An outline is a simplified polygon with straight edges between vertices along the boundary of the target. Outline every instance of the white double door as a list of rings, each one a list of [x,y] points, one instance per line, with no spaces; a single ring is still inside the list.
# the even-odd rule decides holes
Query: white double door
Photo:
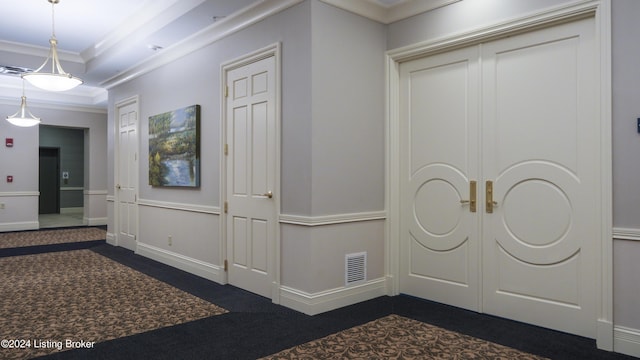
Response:
[[[401,144],[401,231],[400,292],[452,305],[594,338],[597,315],[597,251],[601,234],[599,118],[593,19],[585,19],[402,63],[400,68]]]

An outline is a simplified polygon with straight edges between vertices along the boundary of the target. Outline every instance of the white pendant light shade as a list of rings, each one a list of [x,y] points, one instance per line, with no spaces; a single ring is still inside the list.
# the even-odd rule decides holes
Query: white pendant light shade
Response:
[[[49,91],[64,91],[69,90],[83,83],[82,80],[64,71],[59,61],[57,50],[57,41],[55,35],[55,27],[53,7],[60,1],[58,0],[48,0],[52,5],[52,36],[50,40],[50,49],[48,57],[42,65],[36,70],[30,73],[24,74],[23,77],[33,85],[39,88]],[[51,73],[41,72],[50,61],[51,63]]]
[[[64,91],[69,90],[83,83],[80,79],[69,74],[43,73],[31,73],[23,75],[25,76],[23,77],[33,85],[41,89],[49,91]]]
[[[12,124],[16,126],[25,127],[29,127],[34,126],[39,124],[41,120],[33,115],[27,108],[26,100],[26,96],[23,95],[21,98],[21,102],[20,109],[14,114],[10,116],[7,116],[6,120]]]

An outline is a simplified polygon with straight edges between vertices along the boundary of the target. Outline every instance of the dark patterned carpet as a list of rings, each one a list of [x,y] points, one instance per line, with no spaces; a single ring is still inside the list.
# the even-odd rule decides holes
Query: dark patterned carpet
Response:
[[[0,359],[23,359],[37,357],[49,360],[206,359],[337,359],[537,359],[606,360],[632,359],[626,356],[598,350],[592,340],[464,310],[407,296],[381,297],[314,316],[308,316],[272,303],[270,299],[260,297],[229,285],[221,285],[135,254],[131,251],[105,244],[103,229],[78,228],[0,234],[0,240],[7,248],[0,248],[0,338],[3,342],[0,351]]]
[[[0,278],[2,282],[2,296],[0,300],[0,339],[21,339],[27,341],[17,345],[24,345],[22,349],[0,349],[0,359],[24,359],[68,349],[67,341],[93,343],[101,342],[225,313],[224,309],[89,250],[77,250],[33,255],[0,258]]]
[[[78,242],[84,242],[98,240],[104,240],[106,236],[106,231],[102,229],[94,227],[84,227],[80,228],[61,229],[37,231],[27,231],[0,233],[0,249],[26,247],[30,246],[47,245],[67,243]]]
[[[538,360],[546,358],[533,355],[490,342],[444,329],[397,315],[390,315],[371,322],[298,346],[264,358],[266,360],[295,359],[446,359],[499,359],[522,360]]]

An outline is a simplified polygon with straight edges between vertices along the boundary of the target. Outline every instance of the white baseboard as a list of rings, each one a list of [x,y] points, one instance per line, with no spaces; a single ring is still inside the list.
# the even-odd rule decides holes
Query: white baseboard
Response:
[[[173,252],[150,245],[138,242],[136,253],[154,260],[179,269],[215,282],[222,284],[224,283],[224,270],[219,266],[208,263]]]
[[[620,353],[636,357],[640,357],[640,330],[628,328],[620,326],[614,326],[614,352]]]
[[[349,287],[343,287],[312,294],[299,290],[283,286],[280,289],[280,305],[299,311],[308,315],[314,315],[382,296],[386,295],[386,283],[385,278],[382,278],[369,281],[361,285]]]
[[[116,234],[109,232],[107,232],[106,235],[106,243],[109,244],[113,246],[117,246]]]
[[[1,223],[0,226],[0,232],[20,231],[27,230],[35,230],[39,229],[39,222],[37,221],[34,221],[30,222],[21,222],[5,223]]]
[[[82,207],[67,207],[65,208],[60,208],[60,214],[67,214],[72,213],[76,214],[79,213],[81,214],[83,212],[84,208]]]
[[[100,217],[98,218],[83,218],[83,222],[89,226],[94,226],[107,225],[108,221],[108,218],[106,217]]]

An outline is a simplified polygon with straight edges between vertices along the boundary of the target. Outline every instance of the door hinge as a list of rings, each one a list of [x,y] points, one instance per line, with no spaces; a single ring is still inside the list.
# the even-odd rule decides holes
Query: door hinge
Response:
[[[224,261],[224,266],[223,264],[224,268],[224,271],[227,272],[228,270],[228,262],[226,258]]]
[[[229,87],[227,86],[225,86],[225,98],[227,98],[229,93]]]
[[[224,144],[224,155],[228,155],[228,144]]]
[[[228,213],[228,201],[225,201],[224,204],[224,213]]]

